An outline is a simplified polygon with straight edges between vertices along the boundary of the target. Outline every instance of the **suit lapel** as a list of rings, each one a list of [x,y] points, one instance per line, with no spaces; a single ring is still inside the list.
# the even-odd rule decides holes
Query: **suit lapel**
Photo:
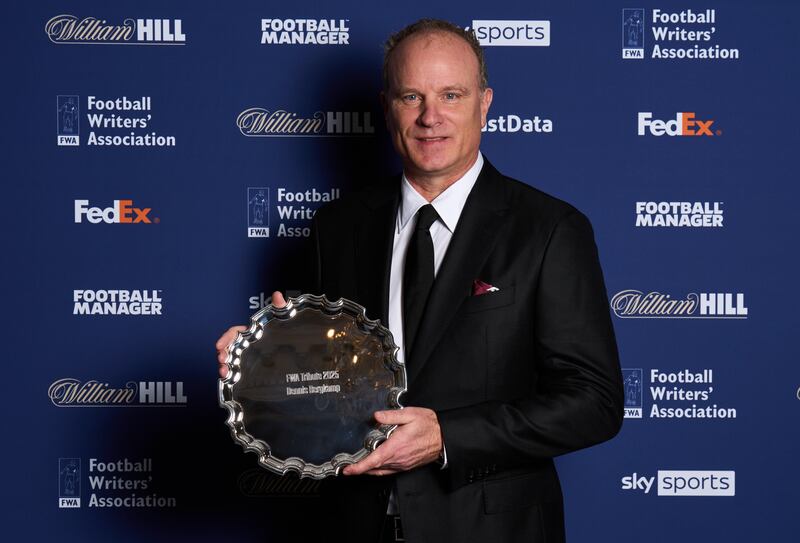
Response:
[[[399,183],[396,179],[391,183],[377,188],[364,197],[367,209],[363,220],[359,222],[355,232],[356,261],[358,302],[366,308],[368,317],[372,319],[379,318],[384,326],[388,326],[389,282],[396,212],[399,201]]]
[[[508,207],[503,193],[500,174],[486,161],[465,205],[441,266],[435,280],[412,352],[407,358],[408,381],[410,385],[419,374],[451,322],[460,305],[471,293],[472,283],[478,276],[495,244]]]

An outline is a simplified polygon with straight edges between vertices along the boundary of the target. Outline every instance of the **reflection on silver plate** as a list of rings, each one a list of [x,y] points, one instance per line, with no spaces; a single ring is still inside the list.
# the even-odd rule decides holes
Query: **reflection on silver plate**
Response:
[[[316,479],[338,474],[344,466],[359,461],[388,437],[395,425],[379,425],[373,418],[374,411],[401,408],[400,397],[406,390],[406,367],[395,358],[397,349],[390,331],[375,320],[366,319],[364,307],[345,299],[331,302],[324,296],[304,294],[290,300],[284,308],[269,305],[252,316],[249,329],[241,333],[228,348],[228,375],[219,382],[219,402],[229,413],[227,423],[234,439],[248,451],[257,452],[259,464],[270,471],[283,475],[290,471]]]

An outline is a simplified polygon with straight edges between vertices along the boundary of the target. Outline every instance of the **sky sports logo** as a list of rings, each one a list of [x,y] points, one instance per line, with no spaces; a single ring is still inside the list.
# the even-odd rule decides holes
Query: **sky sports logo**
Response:
[[[550,46],[550,21],[541,20],[537,21],[529,20],[472,20],[472,28],[481,46]],[[465,29],[470,31],[470,26]]]
[[[656,495],[661,496],[678,497],[701,496],[711,497],[730,496],[735,496],[735,471],[703,470],[658,470],[657,477],[639,475],[636,471],[632,474],[621,478],[621,490],[640,491],[646,494],[650,493],[656,483]]]

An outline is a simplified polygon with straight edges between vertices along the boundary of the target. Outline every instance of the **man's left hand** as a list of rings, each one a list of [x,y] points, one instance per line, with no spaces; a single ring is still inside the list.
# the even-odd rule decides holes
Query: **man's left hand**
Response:
[[[436,413],[428,408],[407,407],[399,410],[381,411],[375,412],[375,420],[382,424],[398,425],[388,439],[362,460],[344,468],[343,473],[347,475],[387,475],[409,470],[436,461],[442,450],[441,432]]]

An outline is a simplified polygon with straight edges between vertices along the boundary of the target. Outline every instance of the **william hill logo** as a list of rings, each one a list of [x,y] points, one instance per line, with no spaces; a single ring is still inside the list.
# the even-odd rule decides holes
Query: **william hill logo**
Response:
[[[121,387],[111,387],[108,383],[92,380],[83,382],[73,378],[63,378],[53,382],[48,389],[48,396],[53,404],[58,407],[96,407],[119,406],[185,406],[188,398],[184,392],[183,382],[159,381],[141,381],[137,382],[129,381]]]
[[[684,298],[673,299],[671,295],[660,293],[655,291],[647,293],[633,289],[621,291],[614,295],[610,301],[611,309],[618,318],[675,318],[698,319],[748,319],[748,309],[745,305],[743,293],[689,293]]]
[[[249,137],[335,137],[372,135],[375,131],[371,121],[371,112],[352,112],[330,111],[324,112],[318,111],[307,117],[302,117],[295,113],[280,109],[270,110],[258,107],[253,107],[242,111],[237,118],[236,124],[242,135]]]
[[[110,23],[104,19],[93,17],[80,18],[69,14],[60,14],[48,20],[45,26],[45,31],[50,41],[57,44],[109,44],[132,45],[185,45],[186,36],[183,31],[181,19],[138,19],[126,18],[118,24]]]
[[[714,120],[697,119],[694,112],[678,112],[674,118],[666,120],[653,119],[653,112],[639,112],[637,127],[639,136],[644,136],[648,134],[658,137],[661,136],[721,136],[722,130],[712,128]]]

